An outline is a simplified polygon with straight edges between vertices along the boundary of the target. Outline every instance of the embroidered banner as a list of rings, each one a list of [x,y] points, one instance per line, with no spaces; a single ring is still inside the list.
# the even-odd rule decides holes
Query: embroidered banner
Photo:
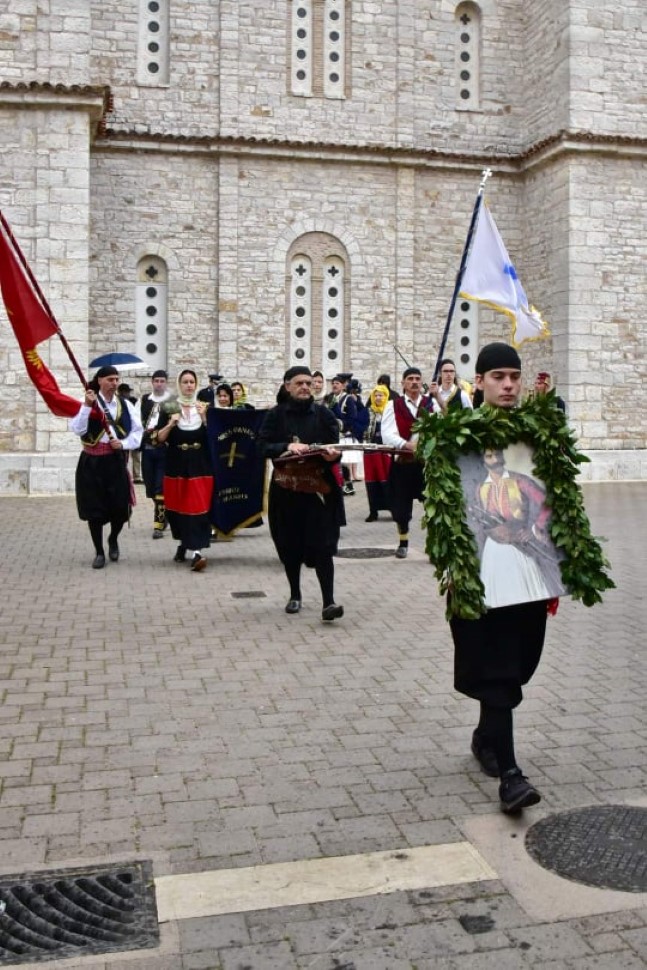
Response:
[[[211,514],[211,522],[220,536],[229,537],[240,529],[260,522],[263,513],[266,509],[265,462],[257,453],[256,437],[267,411],[259,410],[209,408],[207,414],[207,429],[215,482]]]

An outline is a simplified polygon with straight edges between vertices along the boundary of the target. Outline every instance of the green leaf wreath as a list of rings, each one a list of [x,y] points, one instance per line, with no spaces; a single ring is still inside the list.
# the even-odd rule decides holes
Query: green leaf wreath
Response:
[[[460,454],[505,447],[523,441],[533,450],[534,473],[546,487],[546,503],[551,509],[550,534],[555,546],[563,551],[564,557],[560,564],[562,580],[572,596],[590,607],[601,600],[601,593],[615,585],[608,574],[609,564],[603,554],[599,540],[592,535],[580,488],[576,481],[578,465],[590,460],[577,451],[574,435],[553,399],[554,393],[525,400],[519,408],[508,410],[484,405],[474,411],[467,409],[451,411],[445,415],[424,413],[415,425],[419,435],[418,454],[423,460],[425,482],[423,526],[427,529],[426,549],[443,593],[451,589],[446,614],[475,620],[485,611],[484,590],[479,573],[479,562],[475,539],[467,524],[465,503],[458,460]]]

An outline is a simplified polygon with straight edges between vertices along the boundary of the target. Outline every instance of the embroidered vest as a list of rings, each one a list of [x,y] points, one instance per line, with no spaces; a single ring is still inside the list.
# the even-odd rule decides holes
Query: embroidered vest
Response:
[[[408,441],[411,437],[413,424],[418,417],[412,415],[407,406],[404,396],[396,398],[393,402],[395,419],[399,435]],[[430,403],[430,398],[423,395],[418,406],[418,412],[427,409]]]
[[[97,444],[105,432],[105,426],[99,406],[95,405],[92,409],[89,416],[87,429],[85,434],[80,437],[84,444],[93,445]],[[126,438],[130,432],[131,428],[131,422],[130,413],[122,398],[118,395],[116,396],[117,406],[117,410],[114,422],[113,430],[120,440]]]

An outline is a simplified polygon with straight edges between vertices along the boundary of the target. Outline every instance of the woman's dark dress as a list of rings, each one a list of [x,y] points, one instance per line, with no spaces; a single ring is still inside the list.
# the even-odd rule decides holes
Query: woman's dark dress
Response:
[[[202,425],[194,430],[182,430],[176,426],[171,429],[166,442],[167,450],[164,483],[164,496],[167,518],[174,539],[187,549],[198,550],[209,546],[211,531],[209,518],[214,481],[208,445],[206,428]]]

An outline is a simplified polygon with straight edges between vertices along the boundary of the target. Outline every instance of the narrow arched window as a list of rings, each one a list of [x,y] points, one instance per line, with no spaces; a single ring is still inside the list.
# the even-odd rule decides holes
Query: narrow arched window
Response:
[[[479,327],[478,304],[459,297],[455,309],[453,317],[454,353],[452,354],[460,377],[472,381],[478,353],[479,339]]]
[[[290,275],[291,279],[290,302],[291,311],[290,320],[289,355],[290,365],[301,364],[308,366],[311,356],[312,318],[312,266],[310,258],[299,252],[292,260]]]
[[[324,97],[334,99],[343,99],[345,95],[345,54],[346,32],[346,0],[325,0],[324,4],[322,32],[323,38],[322,61]]]
[[[481,46],[481,11],[477,4],[472,2],[458,4],[455,11],[455,43],[456,49],[455,66],[456,110],[475,110],[480,108],[480,68]]]
[[[331,256],[324,259],[322,286],[322,360],[327,363],[342,366],[344,362],[344,263],[342,259],[336,256]]]
[[[288,353],[290,366],[300,363],[322,371],[327,378],[349,364],[345,357],[349,349],[349,261],[345,248],[339,239],[325,232],[310,232],[299,237],[290,247],[287,266],[288,286],[287,318],[288,322]]]
[[[166,368],[167,358],[167,315],[168,275],[166,263],[156,255],[141,258],[137,266],[137,280],[135,294],[136,338],[136,352],[147,364],[151,369]]]
[[[137,69],[137,82],[142,85],[165,85],[169,83],[169,10],[170,0],[139,0],[138,52]]]
[[[292,95],[309,97],[313,94],[313,9],[312,0],[293,0],[292,6],[291,39],[291,70],[290,87]]]

